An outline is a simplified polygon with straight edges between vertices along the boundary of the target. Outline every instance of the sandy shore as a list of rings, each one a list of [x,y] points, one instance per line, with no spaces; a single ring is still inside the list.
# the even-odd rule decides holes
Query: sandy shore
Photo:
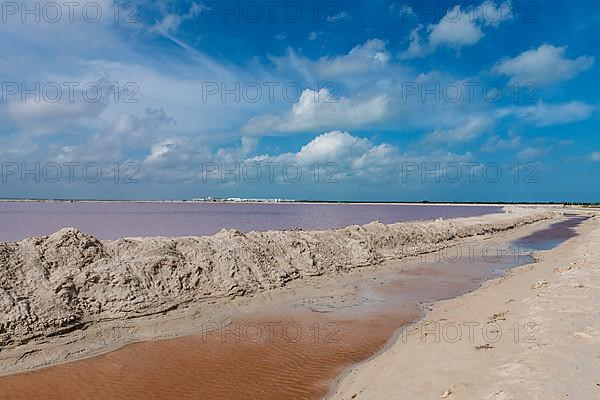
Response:
[[[357,270],[385,271],[382,265],[388,262],[443,249],[474,238],[483,239],[559,218],[562,213],[553,208],[509,208],[507,213],[460,219],[412,222],[387,225],[376,223],[333,230],[308,232],[296,231],[250,232],[225,231],[215,236],[195,238],[134,238],[102,242],[75,230],[65,230],[49,237],[28,239],[18,243],[0,245],[2,264],[0,303],[3,312],[0,322],[0,363],[3,375],[101,354],[132,342],[192,334],[206,320],[229,314],[234,310],[246,309],[253,303],[257,308],[273,302],[273,297],[289,298],[295,283],[303,287],[315,279],[330,283]]]
[[[452,300],[436,303],[424,320],[403,330],[386,352],[348,371],[333,391],[330,399],[483,399],[498,400],[521,399],[591,399],[600,397],[600,312],[600,216],[594,216],[578,228],[579,235],[551,251],[539,252],[539,263],[514,269],[505,277],[488,282],[480,289]]]

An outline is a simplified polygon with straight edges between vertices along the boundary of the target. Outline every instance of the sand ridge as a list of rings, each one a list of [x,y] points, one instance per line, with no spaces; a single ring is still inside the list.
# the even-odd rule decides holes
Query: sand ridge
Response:
[[[475,399],[498,400],[521,399],[591,399],[600,397],[600,384],[597,373],[600,369],[600,317],[597,307],[600,302],[600,268],[597,261],[600,254],[600,216],[594,216],[578,228],[579,236],[551,251],[538,253],[538,263],[517,268],[504,277],[488,282],[479,290],[451,300],[437,303],[423,321],[402,331],[390,348],[379,356],[353,368],[341,380],[329,398],[337,400],[348,399]]]
[[[102,349],[94,348],[77,350],[82,354],[59,353],[45,363],[39,360],[28,365],[28,356],[36,351],[35,344],[48,342],[59,336],[72,341],[88,336],[95,326],[107,321],[118,321],[118,329],[127,332],[129,320],[142,316],[155,316],[168,322],[167,312],[190,303],[206,303],[243,297],[285,286],[288,282],[316,276],[333,276],[358,268],[437,250],[465,238],[496,233],[561,216],[562,212],[551,209],[509,207],[506,213],[459,219],[409,222],[389,225],[377,223],[340,229],[306,232],[301,231],[241,232],[230,230],[208,237],[170,238],[130,238],[113,241],[100,241],[75,229],[66,229],[47,237],[27,239],[17,243],[0,244],[0,310],[0,348],[7,357],[2,362],[6,372],[58,362],[65,358],[76,358]],[[121,333],[104,338],[100,346],[109,347],[128,335]],[[22,354],[13,359],[9,351],[26,348]],[[133,323],[131,329],[140,329]]]

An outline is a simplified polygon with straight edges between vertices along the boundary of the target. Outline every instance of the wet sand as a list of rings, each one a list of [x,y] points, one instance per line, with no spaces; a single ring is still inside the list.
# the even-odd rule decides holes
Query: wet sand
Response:
[[[221,399],[317,399],[326,395],[333,380],[345,369],[378,353],[399,328],[423,316],[428,303],[455,297],[478,288],[482,282],[496,276],[505,269],[530,262],[530,256],[512,253],[513,243],[503,243],[504,255],[500,257],[490,256],[482,257],[480,247],[472,258],[465,257],[464,249],[448,252],[437,262],[425,262],[415,269],[364,283],[355,298],[343,304],[337,303],[334,295],[328,302],[326,294],[317,301],[306,301],[278,309],[265,309],[259,313],[236,316],[225,324],[207,324],[202,333],[189,337],[131,344],[117,351],[96,357],[31,372],[0,378],[0,398],[15,399],[61,399],[65,398],[88,399],[196,399],[200,398]],[[522,239],[530,242],[544,238],[556,243],[564,239],[579,220],[571,219],[559,225],[555,224],[550,230]]]
[[[341,377],[328,398],[335,400],[453,399],[458,400],[486,399],[495,400],[526,399],[590,399],[599,397],[598,372],[600,368],[600,316],[597,306],[600,300],[600,268],[598,261],[600,254],[600,216],[588,213],[589,218],[577,226],[577,236],[567,224],[556,224],[553,231],[540,232],[533,235],[545,241],[556,242],[558,236],[571,236],[571,240],[550,250],[535,254],[536,263],[512,269],[501,277],[484,283],[478,290],[450,300],[433,304],[426,317],[408,328],[377,357],[355,366]]]

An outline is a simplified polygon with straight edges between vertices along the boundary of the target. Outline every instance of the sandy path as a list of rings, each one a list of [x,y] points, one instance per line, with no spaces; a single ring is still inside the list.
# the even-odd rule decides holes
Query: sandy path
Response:
[[[436,305],[424,321],[403,331],[388,351],[350,371],[341,381],[331,399],[490,399],[497,400],[520,399],[589,399],[600,398],[600,224],[600,217],[596,216],[579,227],[579,236],[550,251],[539,253],[540,263],[514,269],[506,277],[491,281],[475,292]]]

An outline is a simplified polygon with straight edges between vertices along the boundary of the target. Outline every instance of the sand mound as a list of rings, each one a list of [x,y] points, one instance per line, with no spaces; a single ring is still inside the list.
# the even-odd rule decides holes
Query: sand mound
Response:
[[[507,213],[460,219],[410,222],[387,225],[376,222],[361,226],[352,226],[342,229],[306,232],[297,230],[242,233],[234,230],[224,230],[214,236],[175,238],[129,238],[112,241],[100,241],[73,228],[64,229],[50,236],[27,239],[17,243],[0,243],[0,346],[25,343],[33,338],[50,335],[81,328],[100,320],[123,319],[163,312],[189,302],[249,294],[285,285],[288,281],[310,276],[341,273],[348,270],[436,250],[463,238],[503,231],[557,216],[559,212],[512,208]]]

